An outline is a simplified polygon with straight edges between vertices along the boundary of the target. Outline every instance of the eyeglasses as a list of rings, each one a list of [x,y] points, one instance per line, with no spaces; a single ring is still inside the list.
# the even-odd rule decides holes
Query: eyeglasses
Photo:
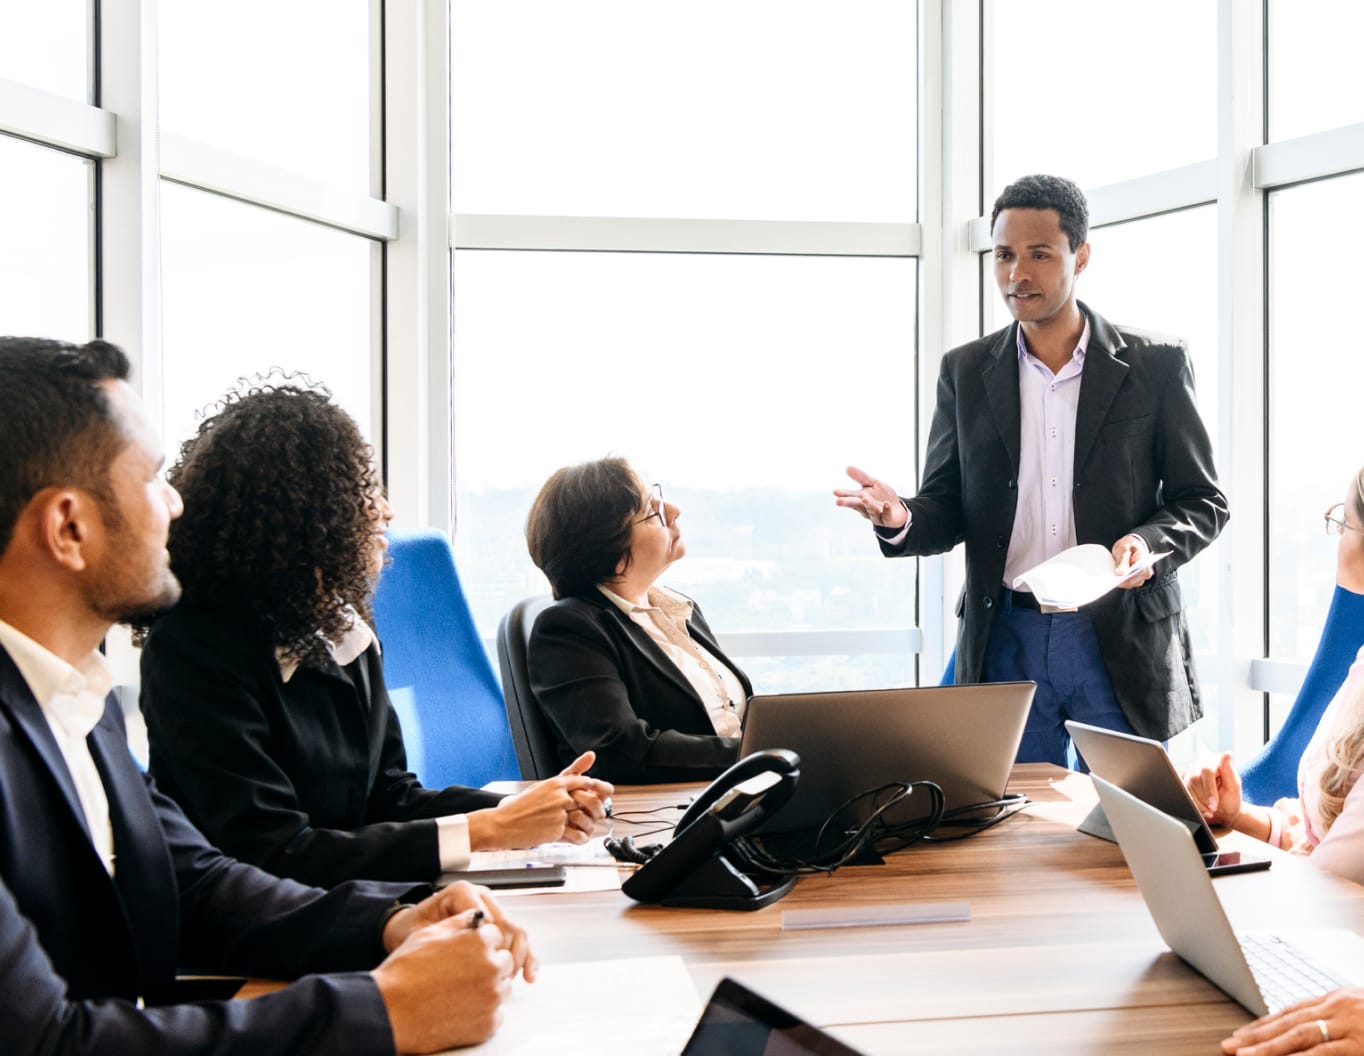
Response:
[[[644,523],[652,518],[657,517],[661,526],[667,529],[663,492],[660,484],[654,483],[650,488],[648,502],[649,512],[644,516],[635,520],[635,524]]]
[[[1342,535],[1348,530],[1364,534],[1364,528],[1349,524],[1344,518],[1344,503],[1337,503],[1328,509],[1324,516],[1325,531],[1329,535]]]

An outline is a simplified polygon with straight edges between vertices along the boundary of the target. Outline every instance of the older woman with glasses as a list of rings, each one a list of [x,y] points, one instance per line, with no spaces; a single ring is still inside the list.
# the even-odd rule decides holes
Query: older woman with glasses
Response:
[[[1223,753],[1217,762],[1185,774],[1188,788],[1210,824],[1227,826],[1284,849],[1310,856],[1319,867],[1358,882],[1364,882],[1364,785],[1357,781],[1364,768],[1364,652],[1362,648],[1342,685],[1323,713],[1298,767],[1298,798],[1282,799],[1270,807],[1243,801],[1240,777],[1230,763],[1230,753]],[[1362,468],[1351,480],[1343,502],[1333,505],[1325,514],[1326,532],[1338,538],[1336,581],[1342,589],[1364,595],[1364,472]]]
[[[676,506],[665,501],[660,485],[645,485],[622,458],[607,458],[557,470],[545,483],[533,503],[526,527],[531,558],[549,579],[556,601],[535,621],[527,652],[532,689],[558,739],[561,758],[570,760],[589,749],[597,754],[593,774],[619,784],[701,780],[714,776],[737,758],[742,720],[752,686],[743,672],[724,655],[694,601],[658,583],[659,577],[685,553]]]

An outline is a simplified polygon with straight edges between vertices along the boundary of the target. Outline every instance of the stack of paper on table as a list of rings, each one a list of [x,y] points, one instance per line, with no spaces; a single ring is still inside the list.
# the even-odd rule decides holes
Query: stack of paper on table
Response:
[[[1168,556],[1168,552],[1148,554],[1121,577],[1115,573],[1115,561],[1109,549],[1099,544],[1082,544],[1063,551],[1015,578],[1012,589],[1031,591],[1040,605],[1047,611],[1072,611],[1108,593],[1129,578],[1152,566],[1159,559]]]

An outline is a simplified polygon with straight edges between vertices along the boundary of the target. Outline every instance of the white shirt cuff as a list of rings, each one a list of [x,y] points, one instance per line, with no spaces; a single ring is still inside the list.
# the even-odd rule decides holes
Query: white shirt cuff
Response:
[[[892,546],[902,544],[908,535],[912,521],[912,513],[902,499],[901,502],[907,513],[907,520],[900,530],[891,538],[883,534],[888,529],[873,525],[874,530],[879,539],[887,544]]]
[[[471,850],[467,815],[452,815],[436,818],[440,872],[465,870],[471,861]]]

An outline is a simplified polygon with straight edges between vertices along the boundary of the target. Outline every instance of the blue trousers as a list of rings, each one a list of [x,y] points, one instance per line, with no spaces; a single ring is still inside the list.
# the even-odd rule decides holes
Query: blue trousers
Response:
[[[1092,622],[1086,612],[1044,614],[1034,610],[1013,608],[1012,593],[1006,590],[991,630],[982,673],[983,682],[1030,680],[1038,685],[1017,756],[1018,762],[1050,762],[1088,772],[1088,767],[1075,755],[1063,723],[1067,718],[1126,733],[1134,733],[1116,699],[1100,654]]]

